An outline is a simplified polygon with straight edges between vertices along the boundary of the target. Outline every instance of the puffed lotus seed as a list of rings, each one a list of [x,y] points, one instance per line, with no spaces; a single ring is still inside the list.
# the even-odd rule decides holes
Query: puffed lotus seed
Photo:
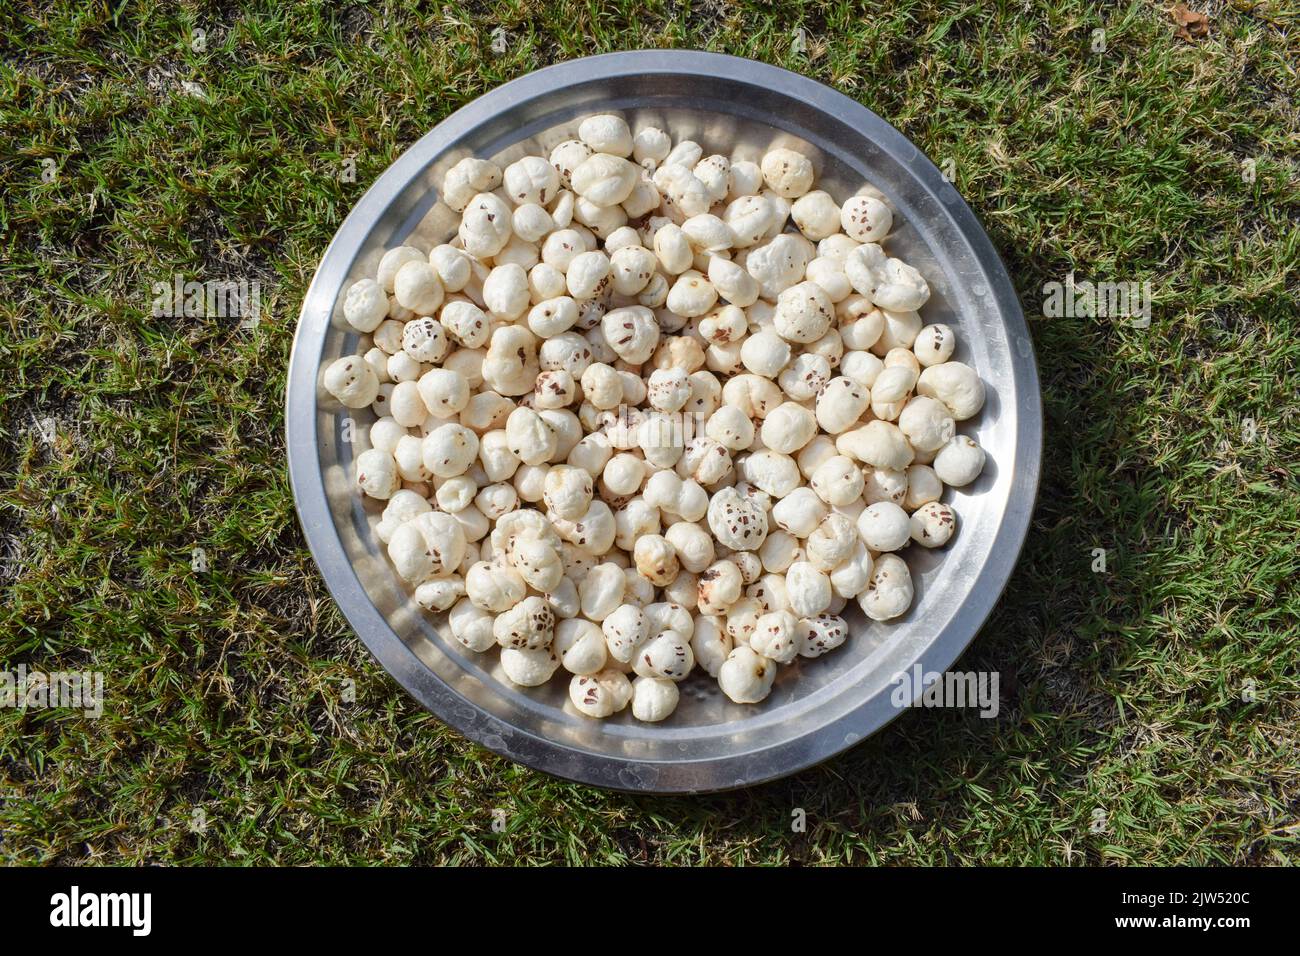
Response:
[[[779,665],[832,650],[849,637],[841,611],[853,599],[875,621],[905,614],[914,595],[902,548],[946,545],[956,525],[955,510],[940,500],[945,485],[966,486],[982,472],[986,453],[956,428],[984,408],[985,387],[976,370],[952,359],[957,341],[951,326],[921,320],[931,290],[923,274],[881,248],[894,225],[890,206],[870,187],[843,201],[815,185],[815,163],[797,150],[773,147],[756,164],[646,126],[635,130],[616,114],[588,117],[547,156],[519,155],[503,169],[490,160],[466,157],[446,171],[440,198],[461,216],[456,236],[425,254],[413,245],[396,246],[343,294],[342,315],[363,336],[360,356],[341,357],[325,369],[321,383],[344,407],[377,412],[354,472],[362,494],[386,502],[375,531],[421,608],[447,614],[453,637],[470,651],[499,649],[502,675],[519,686],[540,686],[562,667],[571,674],[570,699],[580,714],[608,718],[631,706],[632,718],[652,723],[669,717],[680,701],[676,685],[698,663],[735,702],[756,703],[768,696]]]
[[[901,616],[911,604],[913,596],[913,585],[907,564],[895,554],[882,554],[875,562],[867,590],[858,596],[859,604],[868,617],[876,621],[886,621]]]
[[[906,545],[910,537],[910,525],[908,515],[899,505],[889,501],[882,501],[868,506],[859,516],[857,524],[858,531],[863,541],[871,550],[879,552],[890,552],[898,550]]]
[[[799,655],[808,658],[815,658],[842,645],[848,638],[849,631],[848,626],[844,619],[832,613],[823,613],[812,617],[801,619],[798,623]]]
[[[952,508],[942,502],[934,501],[923,505],[911,514],[911,539],[924,547],[931,548],[941,547],[947,543],[955,530],[956,517]]]
[[[733,702],[747,704],[759,703],[768,696],[775,678],[777,663],[761,656],[747,645],[738,644],[730,653],[719,669],[718,678],[720,688]]]
[[[975,442],[965,435],[957,435],[939,450],[934,459],[932,467],[938,479],[946,485],[953,487],[962,487],[973,481],[982,472],[986,458],[984,450]]]
[[[792,199],[799,197],[808,192],[812,185],[814,177],[814,168],[811,160],[802,154],[786,148],[777,148],[764,155],[761,164],[762,175],[767,186],[783,198]]]

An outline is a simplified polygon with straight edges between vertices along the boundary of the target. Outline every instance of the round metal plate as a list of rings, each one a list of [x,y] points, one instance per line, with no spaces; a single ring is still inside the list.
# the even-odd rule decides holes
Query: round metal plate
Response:
[[[309,546],[333,597],[377,659],[417,701],[471,739],[506,757],[569,779],[619,789],[649,792],[704,792],[740,787],[789,774],[835,755],[879,729],[901,712],[890,700],[895,676],[919,663],[926,672],[947,670],[974,637],[1009,579],[1029,525],[1040,467],[1042,416],[1033,346],[1012,285],[984,230],[951,184],[906,138],[869,110],[827,87],[779,68],[723,55],[679,51],[641,51],[593,57],[546,68],[499,87],[450,116],[403,154],[364,195],[333,238],[305,298],[291,358],[286,415],[291,482]],[[905,553],[916,583],[916,598],[906,617],[885,626],[868,621],[850,601],[851,639],[831,655],[783,668],[770,697],[760,706],[733,705],[703,673],[684,682],[678,711],[663,725],[640,724],[626,712],[606,722],[583,718],[567,702],[567,682],[558,676],[544,688],[521,690],[504,679],[495,654],[475,655],[447,636],[444,621],[422,613],[391,568],[372,529],[381,509],[354,491],[351,462],[365,447],[371,412],[341,409],[319,385],[323,366],[357,348],[357,336],[341,318],[341,292],[353,280],[371,274],[384,250],[408,241],[427,249],[453,234],[459,218],[437,199],[445,169],[467,154],[493,157],[504,163],[572,137],[583,115],[618,110],[633,124],[658,124],[677,140],[693,138],[712,151],[756,160],[772,145],[791,145],[816,158],[819,185],[841,202],[870,182],[895,208],[895,229],[885,246],[924,273],[934,291],[923,318],[952,325],[959,335],[957,358],[975,367],[989,388],[983,413],[961,427],[989,451],[988,466],[974,485],[944,495],[958,511],[959,531],[948,547],[933,553],[913,546]]]

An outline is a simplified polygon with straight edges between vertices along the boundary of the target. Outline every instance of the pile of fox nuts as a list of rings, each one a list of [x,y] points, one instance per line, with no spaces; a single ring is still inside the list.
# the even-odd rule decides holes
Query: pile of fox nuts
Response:
[[[361,492],[387,503],[376,529],[394,566],[425,610],[448,612],[451,634],[475,653],[499,647],[501,670],[517,686],[541,686],[563,667],[573,708],[589,717],[606,718],[629,706],[639,721],[664,720],[678,705],[678,684],[700,664],[733,702],[755,704],[769,695],[778,666],[833,650],[849,636],[841,610],[854,599],[875,622],[903,616],[914,598],[904,547],[941,548],[957,528],[943,489],[969,485],[982,471],[986,453],[955,427],[981,410],[986,388],[974,369],[952,359],[956,340],[951,327],[921,321],[930,288],[918,270],[883,251],[894,219],[881,194],[868,187],[842,204],[814,186],[814,163],[798,151],[774,147],[757,163],[713,154],[654,127],[633,132],[619,115],[595,115],[545,157],[527,154],[503,168],[486,159],[463,158],[446,173],[441,199],[462,216],[456,238],[429,251],[405,245],[386,251],[374,277],[357,280],[346,292],[343,315],[362,335],[360,353],[329,364],[323,385],[346,408],[371,407],[378,417],[355,467]]]

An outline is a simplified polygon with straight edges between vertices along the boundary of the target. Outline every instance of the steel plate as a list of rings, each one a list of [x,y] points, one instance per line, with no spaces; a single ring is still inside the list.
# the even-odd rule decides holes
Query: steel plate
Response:
[[[1032,515],[1040,464],[1042,415],[1033,346],[1012,285],[984,230],[954,188],[913,144],[874,113],[823,85],[773,66],[722,55],[679,51],[640,51],[586,58],[537,71],[488,93],[447,118],[394,162],[359,201],[328,247],[304,301],[291,359],[286,416],[291,482],[309,546],[335,601],[378,660],[415,699],[462,734],[506,757],[559,776],[611,788],[649,792],[704,792],[740,787],[782,776],[825,760],[875,732],[901,712],[891,701],[895,675],[919,664],[928,672],[948,669],[976,635],[1012,573]],[[933,553],[911,546],[906,553],[918,593],[907,616],[889,625],[872,623],[850,604],[851,639],[836,652],[783,669],[770,696],[761,706],[732,705],[702,672],[685,681],[678,711],[662,725],[639,724],[626,712],[606,722],[581,717],[567,700],[567,682],[558,675],[546,688],[522,690],[505,681],[494,653],[476,656],[446,636],[444,622],[422,612],[389,565],[373,529],[381,508],[358,497],[351,480],[353,457],[364,449],[371,412],[342,410],[319,385],[324,365],[357,348],[357,336],[341,317],[341,290],[374,269],[384,250],[409,241],[426,249],[452,235],[459,217],[437,200],[443,172],[470,153],[506,162],[572,137],[580,118],[597,111],[620,111],[632,125],[651,123],[713,151],[756,160],[772,145],[791,145],[816,158],[819,185],[841,201],[870,182],[893,203],[896,224],[885,248],[921,269],[934,289],[923,318],[952,324],[959,336],[957,358],[975,367],[988,385],[987,407],[961,429],[988,449],[988,466],[974,485],[945,495],[959,513],[959,531],[948,547]]]

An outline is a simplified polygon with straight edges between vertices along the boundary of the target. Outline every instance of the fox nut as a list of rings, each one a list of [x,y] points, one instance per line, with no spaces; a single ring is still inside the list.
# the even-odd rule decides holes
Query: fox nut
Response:
[[[472,464],[479,452],[479,439],[476,433],[456,423],[446,423],[437,427],[424,438],[422,451],[425,466],[435,477],[448,478],[463,474]]]
[[[637,676],[661,678],[676,681],[686,679],[694,665],[694,655],[690,645],[690,636],[671,630],[665,630],[653,636],[638,649],[631,662]]]
[[[669,154],[672,146],[670,136],[661,129],[654,127],[647,127],[638,131],[633,138],[633,158],[637,163],[642,164],[649,160],[657,164],[662,162]]]
[[[430,503],[421,495],[408,489],[399,489],[389,497],[376,530],[378,537],[386,544],[390,542],[393,534],[398,528],[419,515],[432,510]]]
[[[485,383],[494,391],[505,396],[518,396],[533,390],[540,367],[537,356],[536,339],[527,329],[519,326],[503,326],[494,332],[482,364],[482,375]]]
[[[638,676],[633,682],[632,714],[636,719],[647,722],[656,722],[667,718],[676,708],[679,698],[679,692],[675,681],[661,678]]]
[[[466,252],[479,259],[486,259],[497,255],[506,245],[512,234],[512,212],[505,202],[494,193],[484,192],[474,196],[464,210],[458,231],[458,235]],[[399,270],[398,283],[400,287],[401,274]]]
[[[915,387],[917,380],[917,373],[907,366],[887,366],[880,372],[871,388],[871,400],[874,412],[875,406],[903,402]]]
[[[688,372],[681,367],[659,368],[651,373],[647,383],[647,398],[652,407],[659,411],[671,413],[682,409],[691,395],[691,389]]]
[[[961,487],[973,481],[982,472],[986,458],[985,451],[975,442],[965,435],[957,435],[939,450],[934,459],[932,466],[936,476],[946,485],[954,487]]]
[[[745,260],[745,268],[758,281],[762,298],[774,302],[781,292],[800,282],[812,257],[809,252],[811,244],[800,236],[781,234],[767,242],[750,250]]]
[[[714,563],[700,572],[697,581],[697,605],[701,614],[708,615],[723,614],[741,598],[744,582],[740,568],[730,560],[722,560]]]
[[[925,368],[918,379],[916,387],[918,394],[936,399],[947,407],[955,420],[962,421],[970,418],[979,412],[985,402],[985,387],[983,382],[972,368],[960,362],[948,361]]]
[[[643,609],[633,604],[625,603],[618,606],[605,616],[600,625],[609,655],[620,663],[628,663],[636,652],[649,636],[648,625]]]
[[[716,551],[713,539],[705,529],[693,521],[683,520],[670,524],[664,535],[665,540],[672,546],[682,569],[689,574],[697,574],[706,568],[714,559]],[[698,601],[697,595],[692,594],[692,601]],[[646,574],[647,579],[654,580],[650,575]]]
[[[680,563],[677,556],[676,550],[666,538],[660,535],[645,535],[636,540],[633,556],[637,570],[655,585],[661,587],[668,586],[676,577],[680,570]]]
[[[476,263],[463,249],[445,243],[435,247],[431,251],[428,258],[443,285],[445,292],[454,293],[463,291],[474,275]]]
[[[858,598],[859,604],[866,615],[876,621],[887,621],[898,617],[905,613],[911,604],[914,592],[910,572],[906,563],[895,554],[883,554],[876,560],[868,587]]]
[[[632,697],[631,683],[624,674],[612,669],[608,669],[592,675],[574,675],[569,684],[569,697],[575,708],[585,716],[600,719],[606,718],[623,709]]]
[[[593,483],[590,475],[582,469],[568,465],[556,465],[548,470],[544,481],[543,500],[547,508],[562,518],[576,520],[584,515],[591,502],[593,494]]]
[[[818,395],[815,402],[817,424],[830,435],[838,435],[848,430],[861,419],[871,401],[872,392],[853,378],[842,375],[830,379]]]
[[[790,663],[797,656],[799,647],[798,618],[789,611],[776,611],[759,616],[749,642],[751,648],[764,658],[779,663]]]
[[[848,457],[841,455],[833,455],[817,466],[809,479],[810,487],[823,502],[834,507],[843,507],[851,504],[862,496],[865,484],[862,470]]]
[[[582,252],[572,259],[566,273],[566,287],[571,297],[576,300],[584,300],[591,299],[602,293],[609,283],[610,269],[610,260],[604,252],[598,251]]]
[[[765,448],[750,454],[741,461],[739,469],[742,477],[753,486],[765,494],[775,498],[782,498],[789,494],[802,483],[802,477],[797,464],[791,456]]]
[[[740,409],[730,405],[725,405],[718,408],[710,417],[705,426],[706,435],[730,451],[739,451],[747,448],[754,442],[755,428],[750,418]]]
[[[806,538],[817,527],[829,511],[826,504],[813,489],[805,486],[796,488],[777,502],[771,511],[771,517],[781,529],[799,538]]]
[[[326,370],[323,377],[323,384],[327,391],[347,408],[363,408],[373,403],[379,392],[379,379],[361,356],[351,355],[335,360]]]
[[[933,501],[922,506],[912,513],[910,520],[910,531],[912,540],[927,548],[941,547],[947,543],[955,530],[956,517],[951,507],[941,502]]]
[[[843,433],[836,440],[836,447],[843,454],[869,465],[898,471],[905,470],[914,458],[914,452],[901,430],[894,423],[876,420],[863,426]]]
[[[829,573],[851,556],[859,540],[854,521],[844,514],[837,512],[830,512],[805,540],[805,550],[807,561],[818,570]]]
[[[738,645],[730,653],[719,669],[718,676],[719,685],[728,698],[737,703],[748,704],[759,703],[768,696],[775,678],[777,666],[775,662],[759,655],[747,645]]]
[[[774,379],[791,359],[790,343],[774,332],[764,330],[749,336],[743,341],[741,348],[741,360],[746,369],[753,374],[769,379]]]
[[[355,464],[357,485],[369,497],[384,500],[388,499],[400,488],[401,480],[394,457],[389,453],[379,449],[371,448],[357,456]]]
[[[901,505],[905,502],[908,482],[908,472],[885,468],[870,467],[863,469],[864,481],[863,501],[868,505],[883,501]]]
[[[431,414],[440,418],[446,418],[459,413],[468,405],[470,397],[470,388],[464,376],[457,371],[444,368],[434,368],[423,374],[417,382],[417,388],[421,398]]]
[[[712,497],[707,512],[708,524],[718,542],[726,547],[739,551],[753,550],[762,544],[768,530],[767,514],[764,510],[742,496],[733,488],[723,488]]]
[[[540,686],[548,682],[560,666],[560,661],[552,646],[537,649],[506,647],[501,650],[500,661],[503,671],[508,679],[514,684],[525,687]]]
[[[846,201],[840,209],[840,225],[847,236],[860,243],[877,243],[886,236],[892,227],[892,213],[887,205],[879,199],[871,196],[855,196]]]
[[[930,367],[948,362],[955,350],[956,340],[954,332],[948,325],[937,323],[923,327],[913,343],[912,349],[919,364],[924,367]]]
[[[597,152],[581,162],[571,173],[572,190],[582,199],[600,208],[617,206],[630,196],[640,176],[641,171],[638,166],[619,156],[601,152]]]
[[[763,156],[760,166],[765,184],[778,195],[786,199],[794,199],[807,193],[812,185],[814,177],[814,168],[811,160],[802,154],[786,148],[777,148],[768,152]]]
[[[906,512],[897,504],[887,501],[881,501],[868,506],[859,516],[857,523],[857,531],[864,542],[871,550],[879,552],[890,552],[898,550],[906,545],[910,538],[910,520]]]
[[[417,382],[406,380],[398,383],[389,394],[389,412],[398,424],[409,428],[421,425],[429,415],[429,411],[422,398]]]
[[[556,625],[553,646],[564,668],[574,675],[592,675],[604,669],[608,658],[605,640],[600,625],[580,618],[573,618],[561,621]]]
[[[660,329],[653,312],[642,306],[628,306],[608,311],[601,320],[600,327],[606,342],[619,358],[633,365],[641,364],[650,358],[659,342]]]
[[[528,590],[523,578],[515,568],[494,566],[483,560],[470,566],[465,578],[465,593],[476,606],[495,614],[499,614],[522,602]]]
[[[389,301],[384,289],[375,279],[363,278],[352,284],[345,295],[343,309],[344,316],[348,323],[360,332],[372,332],[388,317]],[[418,261],[424,264],[424,256],[418,255]]]
[[[560,174],[552,164],[542,157],[532,155],[523,157],[505,168],[503,176],[503,182],[507,193],[517,205],[533,204],[543,206],[557,195],[560,187]]]
[[[693,318],[703,315],[713,308],[717,301],[718,293],[709,280],[700,273],[692,269],[688,269],[680,274],[671,287],[666,300],[667,309],[679,316]]]
[[[506,322],[513,322],[521,317],[528,308],[530,299],[527,274],[524,268],[515,262],[496,266],[488,274],[483,284],[482,297],[489,315],[494,319]]]
[[[703,615],[697,619],[691,642],[691,648],[697,662],[710,676],[716,679],[720,669],[733,647],[733,642],[723,626],[723,621],[719,616]]]
[[[955,422],[948,407],[938,400],[927,396],[916,396],[908,401],[898,418],[898,426],[915,450],[925,452],[935,452],[949,442],[955,436]]]
[[[488,650],[496,645],[493,629],[494,616],[476,605],[466,596],[459,600],[450,610],[448,622],[453,635],[457,641],[467,648],[480,653]]]
[[[549,162],[556,169],[561,183],[566,189],[570,187],[572,171],[595,152],[590,145],[578,140],[567,140],[557,145],[550,153]]]
[[[597,153],[606,153],[619,157],[626,157],[634,154],[634,140],[627,123],[622,117],[612,114],[598,114],[587,117],[580,122],[578,129],[578,139]]]
[[[583,615],[592,621],[600,622],[616,610],[623,601],[626,584],[622,568],[612,562],[596,565],[579,584],[579,592]]]
[[[925,504],[939,499],[943,491],[943,485],[930,465],[914,464],[906,470],[906,492],[902,504],[906,510],[913,511]]]
[[[439,321],[445,330],[458,342],[470,349],[476,349],[488,344],[491,333],[491,324],[487,315],[476,304],[464,299],[453,299],[444,305],[439,316]]]
[[[553,590],[559,586],[563,577],[563,563],[553,542],[532,534],[522,534],[515,539],[509,558],[511,564],[519,573],[529,587],[544,594]]]
[[[435,613],[449,610],[464,594],[464,582],[457,574],[444,577],[434,578],[419,585],[414,592],[415,601],[424,609]]]
[[[828,575],[808,561],[796,561],[786,570],[786,584],[791,613],[800,618],[812,617],[825,611],[830,605],[833,595]]]
[[[808,408],[795,402],[785,402],[770,412],[764,420],[760,429],[760,435],[764,445],[773,451],[787,455],[794,453],[808,444],[817,433],[817,421],[814,412]]]
[[[816,190],[805,193],[791,204],[791,217],[802,233],[811,241],[819,241],[839,231],[841,226],[841,209],[829,194],[821,190]]]
[[[846,600],[854,598],[863,592],[869,585],[874,563],[867,546],[859,539],[855,539],[851,555],[830,571],[830,581],[835,595]]]
[[[848,626],[844,619],[834,614],[822,613],[817,615],[804,618],[798,621],[799,655],[806,658],[815,658],[842,645],[848,637]]]

